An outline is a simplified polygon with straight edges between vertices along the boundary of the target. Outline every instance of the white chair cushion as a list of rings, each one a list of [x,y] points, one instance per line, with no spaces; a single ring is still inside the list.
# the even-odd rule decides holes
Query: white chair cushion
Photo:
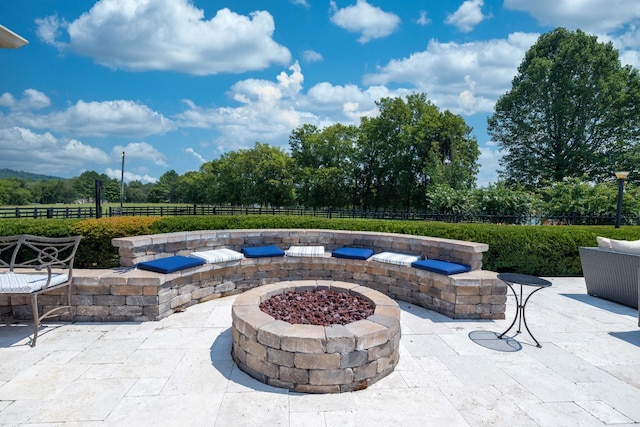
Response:
[[[636,254],[636,255],[640,254],[640,240],[633,241],[629,241],[617,240],[611,239],[610,241],[613,251],[618,252],[632,254]]]
[[[611,239],[599,236],[597,236],[597,240],[598,246],[599,248],[604,249],[612,250]]]
[[[204,251],[195,252],[191,254],[192,257],[196,257],[202,259],[208,263],[216,263],[241,260],[243,258],[243,254],[239,252],[226,248],[217,249]]]
[[[48,276],[45,274],[18,274],[14,272],[8,272],[0,274],[0,293],[31,293],[41,290],[46,285]],[[68,275],[59,273],[61,274],[52,274],[52,278],[49,286],[55,286],[64,283],[68,280]]]
[[[286,256],[312,257],[320,257],[324,256],[325,250],[324,246],[292,246],[285,251]]]
[[[422,257],[415,255],[411,255],[403,254],[392,252],[383,252],[378,254],[374,254],[370,259],[375,261],[393,264],[410,266],[414,262],[419,261]]]

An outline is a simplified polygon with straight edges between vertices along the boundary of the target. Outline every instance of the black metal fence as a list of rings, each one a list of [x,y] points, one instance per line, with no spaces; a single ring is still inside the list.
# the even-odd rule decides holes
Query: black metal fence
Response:
[[[386,219],[428,221],[439,221],[453,223],[479,223],[535,225],[615,225],[615,215],[595,215],[587,216],[575,214],[560,216],[518,215],[456,214],[446,214],[414,211],[408,212],[327,208],[323,209],[303,208],[276,208],[199,205],[154,205],[152,206],[136,206],[112,207],[98,211],[95,207],[34,207],[0,208],[0,218],[94,218],[104,216],[183,216],[206,215],[285,215],[356,219]],[[640,225],[640,216],[623,216],[622,225]]]
[[[81,218],[95,218],[97,214],[95,207],[32,207],[20,207],[18,208],[0,208],[0,218],[56,218],[60,219]]]

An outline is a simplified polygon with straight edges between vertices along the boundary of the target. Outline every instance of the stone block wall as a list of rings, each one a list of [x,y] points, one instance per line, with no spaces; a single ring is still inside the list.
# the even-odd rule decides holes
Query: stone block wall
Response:
[[[264,229],[262,230],[206,230],[117,238],[112,240],[113,246],[118,247],[121,265],[127,267],[132,266],[137,263],[173,255],[188,255],[192,252],[220,248],[227,248],[239,251],[244,247],[251,246],[274,245],[284,249],[294,246],[323,245],[328,252],[344,246],[349,246],[373,249],[375,253],[389,251],[419,255],[429,258],[443,260],[470,265],[473,270],[481,270],[483,253],[489,250],[487,244],[424,236],[416,236],[392,233],[367,232],[334,230],[278,229]]]
[[[410,267],[378,262],[333,258],[328,251],[323,257],[289,257],[245,258],[240,261],[204,265],[168,274],[163,274],[126,267],[115,269],[74,270],[72,301],[78,321],[136,321],[159,320],[191,305],[217,298],[241,293],[258,286],[289,280],[334,280],[355,283],[374,289],[394,299],[408,302],[438,312],[455,319],[503,319],[505,315],[507,286],[493,272],[480,269],[482,253],[489,248],[484,244],[406,235],[316,230],[236,230],[230,231],[188,232],[114,239],[114,244],[119,247],[122,263],[130,266],[137,262],[176,254],[187,255],[192,251],[224,247],[240,250],[243,245],[277,244],[285,249],[292,245],[324,245],[327,251],[346,245],[373,247],[376,252],[387,250],[423,255],[472,265],[475,269],[466,273],[447,276]],[[14,316],[27,319],[33,315],[26,297],[0,296],[0,307],[11,306]],[[40,296],[39,301],[46,307],[60,305],[66,296],[62,290]]]

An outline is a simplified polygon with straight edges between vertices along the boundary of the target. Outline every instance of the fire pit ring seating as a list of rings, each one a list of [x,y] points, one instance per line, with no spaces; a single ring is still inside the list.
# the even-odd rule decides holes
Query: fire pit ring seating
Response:
[[[238,296],[232,305],[232,356],[240,369],[263,383],[297,392],[312,393],[339,393],[364,389],[392,372],[399,360],[400,324],[400,310],[397,303],[378,291],[352,283],[326,280],[302,280],[283,282],[257,287]],[[299,292],[326,289],[338,292],[346,292],[366,299],[375,305],[374,314],[365,319],[342,325],[321,326],[302,324],[293,324],[275,319],[260,309],[259,304],[277,294],[293,291]]]
[[[497,273],[482,269],[482,254],[489,249],[488,244],[441,238],[378,232],[308,229],[253,229],[249,230],[201,230],[115,238],[111,243],[118,248],[121,269],[74,269],[74,293],[71,304],[76,309],[76,321],[142,321],[159,320],[195,304],[226,296],[240,294],[258,286],[290,280],[332,280],[356,283],[376,290],[393,299],[417,305],[443,314],[454,319],[505,319],[507,286],[497,278]],[[195,253],[206,256],[206,264],[166,274],[132,268],[139,263],[175,256],[193,257]],[[411,266],[414,260],[404,256],[397,259],[397,254],[413,255],[430,260],[440,260],[469,266],[471,271],[447,275]],[[288,252],[285,256],[248,258],[237,255],[243,247],[275,245]],[[374,255],[366,261],[332,257],[331,252],[344,246],[374,249]],[[12,300],[13,311],[27,318],[31,310],[28,304]],[[46,301],[52,306],[65,305],[57,294]],[[0,309],[9,304],[0,297]],[[385,253],[386,262],[377,259]]]

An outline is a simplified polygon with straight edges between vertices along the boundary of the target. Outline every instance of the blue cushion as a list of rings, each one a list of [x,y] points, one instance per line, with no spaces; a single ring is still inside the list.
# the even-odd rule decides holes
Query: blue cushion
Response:
[[[374,251],[371,249],[359,248],[347,247],[343,247],[333,251],[332,254],[333,257],[353,259],[366,260],[373,255]]]
[[[430,259],[426,259],[418,261],[412,263],[411,266],[417,268],[441,274],[448,275],[466,272],[470,271],[471,267],[468,265],[454,263],[440,260]]]
[[[141,269],[162,273],[169,273],[192,267],[198,266],[204,264],[204,260],[200,259],[181,256],[172,256],[151,261],[143,262],[137,264],[137,267]]]
[[[242,252],[245,256],[249,258],[270,257],[277,257],[284,256],[285,252],[277,246],[261,246],[259,247],[252,247],[242,248]]]

